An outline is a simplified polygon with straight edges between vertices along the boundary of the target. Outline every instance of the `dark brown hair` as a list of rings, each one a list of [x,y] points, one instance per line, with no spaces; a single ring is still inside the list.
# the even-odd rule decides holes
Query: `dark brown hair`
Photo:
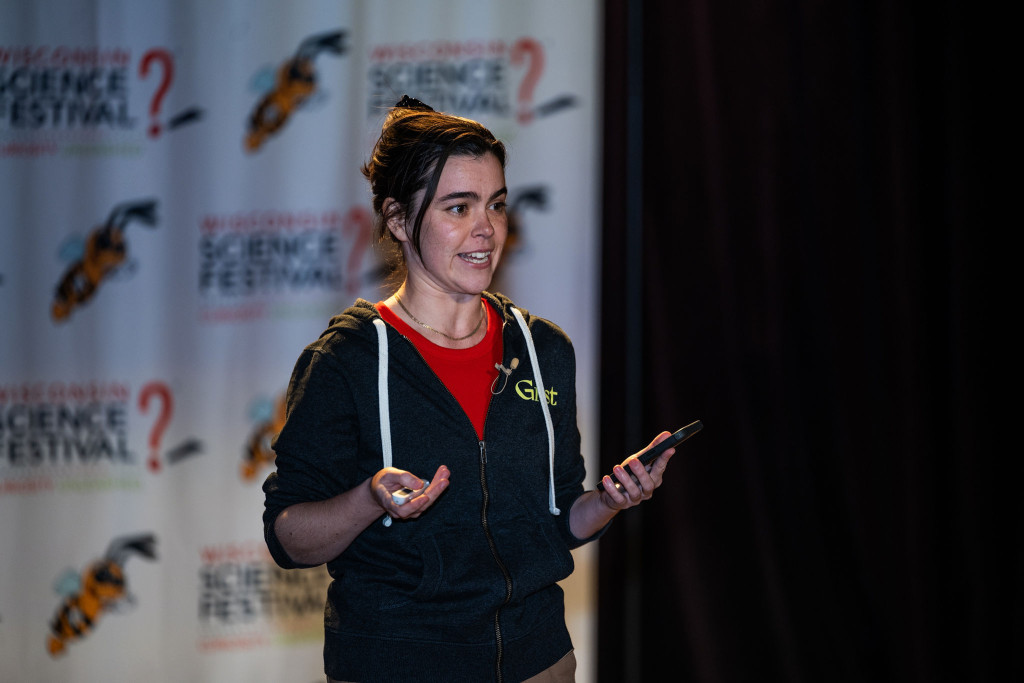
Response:
[[[420,233],[425,212],[434,197],[440,177],[448,158],[455,156],[480,157],[488,153],[494,154],[504,170],[506,161],[506,147],[485,127],[476,121],[436,111],[419,101],[406,96],[388,113],[370,159],[360,170],[370,182],[373,206],[377,219],[375,232],[378,242],[391,249],[387,256],[393,266],[401,267],[401,255],[398,243],[386,225],[390,219],[399,217],[409,226],[412,217],[410,236],[414,248],[420,253]],[[413,206],[415,194],[424,189],[418,208]],[[389,198],[394,200],[385,213],[384,203]],[[414,209],[418,209],[414,218],[408,214]]]

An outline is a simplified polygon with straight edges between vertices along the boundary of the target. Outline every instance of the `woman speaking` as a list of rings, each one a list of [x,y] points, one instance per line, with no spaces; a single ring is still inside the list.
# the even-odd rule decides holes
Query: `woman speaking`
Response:
[[[572,549],[598,537],[617,513],[652,497],[674,450],[669,449],[647,470],[633,455],[613,470],[622,488],[605,475],[602,490],[583,491],[585,471],[576,419],[575,358],[570,340],[558,326],[489,291],[507,235],[505,146],[478,122],[434,111],[407,96],[390,111],[364,173],[371,185],[379,239],[392,253],[401,281],[392,295],[376,304],[360,300],[336,317],[298,359],[289,385],[286,421],[274,445],[277,467],[265,483],[265,539],[275,560],[283,567],[308,567],[326,563],[331,576],[325,613],[324,667],[329,681],[573,681],[576,664],[564,618],[563,594],[557,583],[573,571]]]

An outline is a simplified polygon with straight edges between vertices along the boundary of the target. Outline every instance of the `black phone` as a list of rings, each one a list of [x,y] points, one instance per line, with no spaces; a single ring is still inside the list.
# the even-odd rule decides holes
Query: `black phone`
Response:
[[[675,447],[694,435],[702,429],[703,425],[700,420],[696,420],[675,432],[658,444],[638,456],[641,463],[649,470],[653,462],[668,448]],[[617,490],[622,491],[623,487],[613,473],[611,477]],[[627,472],[635,483],[639,483],[638,478],[626,467]],[[603,481],[598,483],[598,489],[604,490]]]

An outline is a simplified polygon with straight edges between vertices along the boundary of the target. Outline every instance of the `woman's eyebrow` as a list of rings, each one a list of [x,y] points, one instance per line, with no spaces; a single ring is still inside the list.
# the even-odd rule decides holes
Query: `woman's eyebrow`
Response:
[[[444,202],[459,199],[469,199],[474,201],[478,201],[480,197],[479,194],[473,191],[456,191],[437,198],[437,201]],[[490,199],[493,200],[504,194],[507,194],[507,187],[503,187],[491,195]]]

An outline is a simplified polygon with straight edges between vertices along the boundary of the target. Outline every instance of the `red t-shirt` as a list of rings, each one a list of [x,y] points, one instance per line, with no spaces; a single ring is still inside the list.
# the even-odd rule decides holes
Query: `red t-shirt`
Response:
[[[413,343],[430,367],[457,400],[475,428],[479,439],[483,439],[484,424],[491,396],[491,386],[498,372],[494,365],[502,361],[502,322],[497,312],[485,302],[484,307],[487,313],[487,331],[482,341],[471,347],[463,349],[451,349],[437,345],[421,333],[417,328],[407,324],[382,302],[378,302],[375,307],[383,319]]]

